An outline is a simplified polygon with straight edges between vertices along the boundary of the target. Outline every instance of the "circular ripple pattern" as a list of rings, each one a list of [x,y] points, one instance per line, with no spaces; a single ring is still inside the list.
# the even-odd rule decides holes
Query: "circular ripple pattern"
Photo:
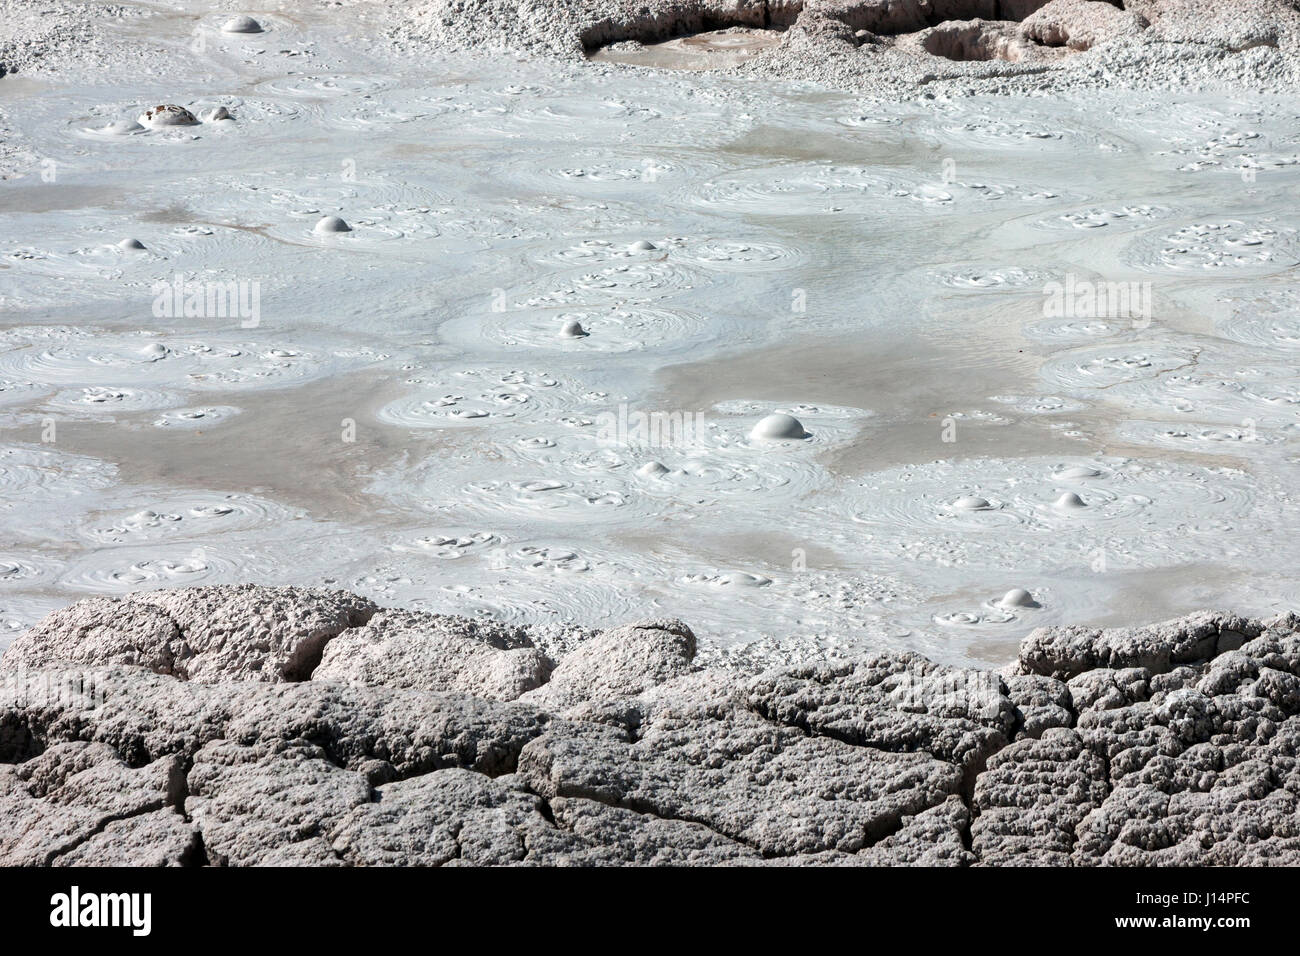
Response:
[[[1196,275],[1217,274],[1264,275],[1292,268],[1298,263],[1297,229],[1271,220],[1250,221],[1227,219],[1188,224],[1173,230],[1161,229],[1134,241],[1124,252],[1126,263],[1147,271]]]
[[[579,404],[607,403],[604,394],[584,391],[574,383],[562,380],[540,371],[487,369],[453,370],[413,381],[422,386],[421,392],[387,403],[376,415],[383,422],[410,428],[435,428],[494,423],[501,420],[528,420]]]
[[[142,548],[103,548],[89,553],[74,563],[60,580],[63,586],[77,590],[101,593],[127,593],[138,590],[216,583],[234,583],[248,571],[246,564],[238,558],[207,547],[187,549],[179,546],[170,548],[154,545]]]
[[[151,542],[234,531],[278,524],[301,517],[301,513],[277,504],[245,494],[194,493],[190,495],[159,499],[137,510],[111,516],[97,516],[80,531],[90,541],[105,544],[125,544]]]

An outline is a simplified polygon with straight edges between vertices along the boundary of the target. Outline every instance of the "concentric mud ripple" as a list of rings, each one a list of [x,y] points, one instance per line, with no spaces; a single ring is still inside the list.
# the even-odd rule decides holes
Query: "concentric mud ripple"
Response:
[[[96,514],[80,528],[81,535],[91,541],[102,544],[141,544],[270,526],[304,517],[303,513],[251,495],[234,493],[224,494],[200,492],[184,495],[163,497],[149,502],[146,507],[114,514]],[[149,501],[146,496],[137,494],[137,500]]]
[[[134,137],[140,137],[147,130],[133,118],[129,119],[122,116],[111,116],[101,115],[90,118],[79,118],[68,122],[68,133],[73,137],[104,143],[127,143]]]
[[[1105,228],[1109,231],[1141,229],[1149,225],[1171,217],[1175,213],[1171,207],[1153,204],[1125,204],[1110,206],[1093,206],[1070,210],[1034,221],[1033,226],[1046,229],[1071,229],[1088,230]]]
[[[1215,323],[1218,331],[1228,338],[1248,345],[1271,349],[1300,350],[1300,290],[1289,288],[1261,289],[1253,286],[1247,293],[1226,294],[1222,297],[1231,307],[1230,316]]]
[[[549,244],[535,251],[531,257],[537,264],[567,266],[580,265],[585,267],[615,265],[622,263],[665,260],[668,252],[662,248],[664,240],[654,243],[644,237],[629,237],[620,242],[603,239],[586,239],[576,243]]]
[[[628,236],[622,243],[607,239],[586,239],[579,243],[539,250],[533,259],[542,264],[585,265],[600,265],[670,260],[674,263],[687,263],[722,272],[774,272],[800,264],[803,259],[803,251],[779,242],[745,241],[724,238],[636,237]]]
[[[881,202],[897,192],[918,188],[921,183],[887,176],[862,167],[839,166],[826,163],[808,163],[801,165],[762,166],[707,180],[696,187],[695,202],[708,209],[766,215],[795,215],[847,210],[860,214],[880,213]]]
[[[1286,435],[1252,424],[1236,426],[1216,424],[1125,421],[1116,429],[1117,436],[1127,441],[1177,449],[1181,451],[1238,456],[1251,454],[1257,447],[1277,444],[1287,440]]]
[[[464,488],[464,505],[485,514],[507,514],[519,517],[558,520],[605,520],[613,512],[626,506],[631,499],[619,482],[606,478],[571,480],[539,476],[530,478],[473,482]]]
[[[163,232],[151,232],[146,252],[135,254],[142,260],[149,259],[152,264],[148,270],[137,268],[138,276],[132,276],[138,314],[147,315],[152,311],[152,303],[165,285],[174,285],[178,273],[184,281],[200,281],[200,275],[190,273],[186,267],[195,262],[222,262],[231,270],[225,274],[231,279],[246,276],[251,269],[251,264],[270,255],[272,243],[264,236],[252,230],[217,224],[195,222],[177,225]],[[184,296],[175,311],[176,316],[183,315]],[[232,308],[238,301],[232,298]]]
[[[766,215],[808,215],[829,212],[844,212],[881,218],[913,212],[1008,199],[1037,202],[1062,198],[1058,192],[1026,186],[959,180],[943,181],[939,170],[932,181],[895,170],[817,163],[755,167],[698,184],[695,201],[708,209]]]
[[[438,190],[414,187],[401,181],[381,178],[354,160],[346,158],[308,170],[270,170],[253,177],[231,179],[219,184],[206,184],[195,191],[202,196],[204,215],[211,220],[261,228],[267,238],[284,243],[355,252],[381,248],[396,239],[429,240],[441,235],[436,208],[448,202],[450,197]],[[352,229],[344,233],[319,233],[314,228],[323,217],[334,215],[343,218]]]
[[[111,464],[88,457],[73,455],[31,445],[8,444],[0,446],[0,502],[4,502],[4,510],[12,512],[22,504],[37,500],[63,499],[111,487],[116,483],[116,468]]]
[[[642,175],[667,146],[684,146],[680,153],[697,153],[702,160],[709,143],[724,141],[729,132],[744,125],[738,118],[674,115],[672,127],[665,129],[662,100],[656,105],[627,99],[624,86],[612,86],[607,95],[591,94],[599,79],[588,74],[580,85],[535,96],[519,83],[495,91],[495,103],[458,104],[462,120],[484,134],[515,138],[521,135],[540,136],[547,147],[556,145],[550,135],[558,130],[581,127],[594,139],[607,144],[603,149],[572,142],[568,151],[539,148],[530,157],[519,157],[527,166],[519,183],[541,186],[545,177],[553,190],[556,186],[555,176],[583,190],[617,182],[655,181]],[[669,180],[688,167],[691,160],[665,160],[658,171]],[[644,146],[640,151],[612,145],[628,138],[629,131]]]
[[[583,389],[577,382],[555,377],[544,371],[491,368],[477,368],[449,371],[411,378],[410,383],[422,386],[420,391],[391,402],[379,409],[376,417],[383,422],[409,428],[436,428],[489,424],[504,420],[528,420],[555,413],[557,409],[608,403],[608,395]]]
[[[718,590],[744,589],[765,587],[772,584],[772,579],[759,574],[743,571],[732,570],[715,573],[702,573],[688,574],[678,578],[677,582],[685,586]]]
[[[637,468],[634,483],[641,496],[713,506],[727,500],[737,503],[743,500],[749,506],[765,508],[774,506],[776,498],[789,501],[809,492],[826,481],[816,470],[792,461],[773,463],[754,461],[749,462],[727,455],[688,457],[662,454],[648,459]],[[664,467],[661,472],[655,465]]]
[[[77,413],[112,414],[165,408],[178,404],[180,400],[175,393],[154,389],[138,388],[127,386],[97,386],[61,390],[46,402],[46,407],[54,411]]]
[[[612,446],[586,436],[581,440],[515,443],[509,453],[552,475],[581,478],[600,477],[608,489],[615,490],[625,501],[635,501],[639,509],[650,512],[676,503],[687,506],[719,506],[730,500],[747,507],[762,508],[805,495],[826,481],[815,461],[775,456],[767,449],[753,449],[745,443],[731,444],[720,428],[690,435],[691,441],[668,444],[638,442],[637,435]]]
[[[470,316],[444,323],[438,332],[449,343],[535,352],[539,349],[580,352],[618,353],[650,349],[681,350],[706,343],[726,335],[729,328],[716,318],[708,319],[688,310],[639,306],[539,310],[521,309]],[[579,339],[564,335],[563,330],[569,322],[578,322],[587,334]]]
[[[322,110],[322,120],[325,125],[337,129],[369,133],[393,130],[405,125],[443,116],[452,112],[453,106],[437,97],[394,90],[381,103],[365,96],[359,100],[348,97],[329,104]]]
[[[828,482],[811,444],[794,455],[780,443],[752,443],[727,422],[709,423],[686,434],[669,433],[670,442],[612,428],[618,423],[603,420],[572,425],[544,420],[509,442],[486,442],[465,457],[427,459],[377,474],[369,491],[390,501],[412,505],[424,511],[454,513],[468,507],[498,523],[502,514],[517,522],[532,519],[624,522],[630,527],[641,526],[647,519],[670,520],[707,508],[745,523],[759,515],[780,513]]]
[[[282,99],[233,95],[224,95],[216,97],[231,115],[234,121],[234,127],[242,131],[257,130],[265,123],[268,132],[273,131],[278,135],[283,135],[285,125],[303,118],[304,110],[302,104]]]
[[[544,547],[528,544],[524,544],[508,552],[505,560],[519,563],[534,571],[544,571],[560,574],[577,574],[591,570],[591,564],[576,551],[566,548]]]
[[[993,101],[967,103],[951,100],[934,104],[934,111],[916,118],[916,134],[937,141],[941,146],[964,147],[1004,147],[1022,153],[1027,150],[1033,153],[1064,153],[1106,147],[1111,151],[1124,149],[1109,134],[1080,124],[1069,114],[1028,103],[1021,103],[1013,115],[1009,116],[1003,105]]]
[[[0,354],[0,377],[71,387],[64,394],[65,404],[77,396],[74,385],[88,396],[139,395],[142,402],[158,388],[235,389],[270,387],[303,382],[375,361],[381,356],[309,351],[285,345],[215,338],[200,340],[192,337],[102,332],[51,346],[16,349]],[[134,383],[124,391],[122,381]],[[138,404],[139,408],[162,406]]]
[[[1239,313],[1218,325],[1221,333],[1233,339],[1244,343],[1272,349],[1300,350],[1300,315],[1284,316]]]
[[[1093,342],[1134,329],[1134,319],[1129,317],[1065,318],[1051,317],[1029,323],[1022,327],[1022,333],[1029,339],[1046,343],[1074,343]]]
[[[34,597],[20,593],[0,595],[0,654],[22,632],[58,608],[66,605],[66,598],[52,596]]]
[[[509,294],[507,299],[516,306],[526,308],[546,308],[579,307],[613,303],[620,304],[627,300],[648,301],[670,297],[695,288],[704,283],[693,269],[651,252],[644,257],[597,267],[590,270],[547,276]]]
[[[0,589],[23,588],[47,582],[57,573],[58,564],[52,560],[31,556],[30,554],[0,553]]]
[[[451,613],[505,622],[571,627],[576,623],[600,621],[605,614],[630,621],[656,609],[641,593],[644,580],[654,580],[651,572],[640,564],[628,564],[624,559],[611,557],[608,551],[562,539],[532,539],[510,551],[498,549],[485,558],[485,566],[475,574],[465,567],[456,580],[448,580],[442,560],[429,557],[429,568],[404,560],[401,565],[380,564],[343,579],[348,585],[408,607],[440,613]],[[559,568],[550,566],[541,555],[551,555],[559,560]],[[507,577],[511,585],[503,590],[497,582]]]
[[[729,239],[723,238],[706,238],[702,239],[669,239],[666,244],[676,258],[684,258],[704,268],[727,272],[760,272],[764,274],[800,266],[806,261],[806,253],[798,247],[773,241]]]
[[[219,583],[234,583],[249,572],[241,559],[208,546],[195,547],[182,545],[169,546],[156,543],[148,546],[103,548],[86,553],[69,567],[59,581],[62,586],[76,590],[100,593],[126,593],[137,590]]]
[[[431,556],[445,560],[459,559],[468,555],[479,556],[502,546],[503,540],[498,534],[489,531],[456,529],[403,538],[390,546],[396,552]]]
[[[359,214],[340,208],[336,210],[311,208],[292,215],[289,222],[277,223],[268,229],[268,234],[280,240],[340,252],[362,252],[380,248],[383,244],[407,238],[435,239],[439,233],[432,217],[426,218],[428,211],[416,214],[410,225],[418,226],[419,232],[409,232],[393,220],[405,217],[406,211],[388,210],[371,207]],[[335,213],[348,212],[347,224],[350,228],[345,231],[324,231],[314,228],[322,219]]]
[[[1249,427],[1253,422],[1283,424],[1296,421],[1300,411],[1300,372],[1290,363],[1272,363],[1234,364],[1233,356],[1219,354],[1221,349],[1212,345],[1203,352],[1195,365],[1156,377],[1133,382],[1118,390],[1126,401],[1136,407],[1185,414],[1195,421],[1238,424]]]
[[[891,469],[864,480],[843,498],[851,518],[871,531],[862,546],[940,567],[1026,568],[1042,571],[1088,565],[1101,552],[1132,567],[1157,567],[1215,554],[1215,548],[1250,548],[1253,535],[1274,533],[1274,516],[1282,511],[1295,512],[1296,504],[1288,494],[1261,511],[1254,479],[1234,469],[1150,467],[1128,459],[1057,463],[1041,459],[1011,460],[984,459]],[[1216,544],[1209,536],[1225,536]]]
[[[960,202],[994,202],[1003,200],[1038,204],[1069,199],[1057,191],[1033,185],[1025,185],[1010,183],[992,183],[957,180],[941,188],[954,200]],[[912,198],[928,201],[927,197],[934,195],[929,191],[938,187],[924,186],[908,195]],[[896,196],[904,194],[896,192]]]
[[[127,379],[139,384],[168,384],[181,380],[192,364],[185,361],[177,351],[168,347],[158,336],[138,335],[107,335],[85,338],[47,347],[12,350],[0,356],[0,374],[17,376],[48,384],[69,384],[92,383],[111,387],[115,382]]]
[[[1076,620],[1098,601],[1098,594],[1109,594],[1108,578],[1100,563],[1094,568],[1085,561],[1062,576],[1047,573],[1034,579],[1038,582],[1024,605],[1008,599],[1028,593],[1015,588],[1003,592],[991,587],[984,596],[942,602],[939,609],[932,613],[929,620],[951,635],[955,632],[966,632],[986,638],[1023,633],[1032,628]],[[1088,561],[1097,561],[1095,551]]]
[[[177,128],[188,142],[215,134],[239,132],[244,133],[262,126],[273,128],[302,117],[306,110],[305,104],[291,100],[262,97],[248,97],[231,93],[213,92],[188,105],[199,123]],[[69,120],[66,127],[66,135],[70,138],[118,148],[149,149],[168,140],[138,122],[137,118],[146,105],[138,102],[120,101],[108,104],[96,103],[88,108],[88,115]],[[228,119],[218,119],[214,112],[223,107]]]
[[[151,298],[144,290],[156,278],[157,266],[163,259],[153,250],[125,250],[119,244],[123,237],[120,233],[112,233],[86,216],[86,227],[73,239],[60,237],[41,244],[31,243],[6,249],[0,262],[6,269],[6,309],[17,313],[23,310],[65,309],[72,303],[104,297],[106,286],[112,298],[134,300],[140,309],[147,309]]]
[[[1020,413],[1035,415],[1070,414],[1082,411],[1088,407],[1086,403],[1058,396],[1012,395],[990,396],[990,400],[1006,405]]]
[[[643,154],[627,155],[611,158],[607,151],[595,150],[565,156],[554,165],[538,168],[523,167],[517,174],[522,183],[561,189],[580,195],[618,197],[638,188],[648,193],[664,189],[665,184],[681,180],[691,175],[681,161],[658,159]]]
[[[1219,274],[1250,275],[1268,275],[1294,267],[1300,260],[1297,244],[1297,229],[1270,218],[1258,220],[1220,219],[1189,224],[1173,230],[1161,229],[1137,239],[1124,250],[1123,259],[1127,264],[1151,272],[1170,272],[1189,275]]]
[[[0,407],[30,403],[49,393],[50,387],[42,384],[29,381],[9,380],[0,380]]]
[[[876,130],[899,126],[904,121],[902,117],[881,112],[873,105],[871,112],[845,114],[835,118],[836,123],[850,129],[856,129]]]
[[[963,291],[990,290],[994,291],[1030,289],[1039,291],[1046,283],[1058,279],[1056,275],[1045,270],[1030,269],[1018,266],[1000,266],[991,265],[984,267],[971,266],[955,270],[930,273],[931,279],[946,287]]]
[[[1022,617],[1030,617],[1033,609],[1013,608],[1004,607],[993,597],[974,608],[936,612],[932,617],[933,622],[942,626],[974,630],[1019,623]]]
[[[255,89],[270,98],[287,97],[315,99],[372,95],[391,88],[397,81],[392,77],[377,75],[341,74],[320,73],[316,74],[294,74],[275,78],[258,83]]]
[[[152,421],[155,427],[179,429],[198,429],[216,426],[240,413],[240,409],[232,406],[217,405],[215,406],[200,406],[172,409],[164,412]]]
[[[497,620],[565,627],[598,619],[602,607],[615,608],[613,613],[637,615],[635,589],[650,572],[641,564],[631,564],[585,539],[581,545],[566,539],[533,537],[506,545],[502,542],[485,543],[486,550],[470,550],[457,565],[455,580],[448,578],[443,565],[448,555],[413,555],[399,565],[379,564],[353,582],[409,606],[437,612],[467,614]],[[512,585],[494,603],[492,583],[508,578]]]
[[[1106,346],[1070,350],[1049,360],[1039,373],[1049,388],[1079,391],[1110,388],[1117,385],[1161,377],[1177,369],[1183,369],[1195,363],[1198,352],[1194,349],[1159,345],[1144,346],[1138,343],[1116,343]]]

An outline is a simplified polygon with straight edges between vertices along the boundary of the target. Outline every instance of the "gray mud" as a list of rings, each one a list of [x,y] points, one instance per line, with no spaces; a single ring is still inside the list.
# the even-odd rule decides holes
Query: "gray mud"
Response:
[[[1300,520],[1294,477],[1300,409],[1296,113],[1285,90],[1294,65],[1294,15],[1263,1],[1208,18],[1198,4],[1032,4],[990,27],[918,22],[904,3],[889,27],[878,4],[760,5],[750,23],[720,7],[650,5],[645,16],[579,2],[534,5],[541,24],[478,0],[456,19],[438,2],[396,15],[383,5],[289,6],[259,13],[262,33],[223,32],[228,15],[189,3],[165,13],[144,5],[16,4],[4,27],[0,221],[0,644],[75,598],[195,584],[340,585],[387,605],[540,627],[666,616],[688,619],[708,652],[745,648],[773,664],[884,650],[918,651],[946,664],[1000,666],[1036,626],[1149,620],[1218,605],[1261,617],[1296,608]],[[257,317],[158,300],[176,279],[258,296]],[[660,69],[588,60],[609,54],[748,57],[729,69]],[[1073,293],[1119,283],[1136,291],[1128,312]],[[771,440],[753,430],[772,413],[796,417],[803,438]],[[994,17],[956,3],[939,21]],[[637,417],[659,416],[668,431],[636,432]],[[1053,286],[1074,296],[1054,310]]]

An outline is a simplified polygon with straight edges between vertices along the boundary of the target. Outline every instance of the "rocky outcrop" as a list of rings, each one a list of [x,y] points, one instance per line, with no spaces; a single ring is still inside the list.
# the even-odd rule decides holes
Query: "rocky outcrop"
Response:
[[[178,811],[185,783],[183,758],[177,753],[164,756],[138,767],[131,767],[113,748],[101,743],[76,741],[54,744],[35,757],[17,765],[0,765],[0,804],[6,824],[0,832],[0,861],[8,865],[36,865],[88,863],[111,865],[180,865],[197,861],[198,832]]]
[[[53,613],[16,639],[4,655],[8,667],[40,667],[57,661],[102,666],[118,664],[141,666],[154,672],[205,683],[252,680],[273,682],[306,680],[318,664],[325,644],[345,630],[364,624],[378,610],[372,602],[345,592],[314,588],[277,588],[243,585],[143,591],[125,598],[90,598]]]
[[[411,10],[393,33],[401,43],[419,42],[437,49],[504,49],[576,58],[602,50],[683,40],[720,30],[739,29],[769,33],[749,56],[722,61],[726,67],[773,79],[806,80],[890,99],[939,83],[950,92],[1041,92],[1046,83],[1069,89],[1116,85],[1185,90],[1190,78],[1199,86],[1294,89],[1300,41],[1300,14],[1290,0],[1130,0],[1124,4],[1107,0],[636,0],[536,0],[522,7],[510,0],[427,0]],[[718,64],[674,58],[626,60],[634,64],[709,69]]]
[[[1149,27],[1149,21],[1141,14],[1098,0],[1053,0],[1024,19],[1020,29],[1021,35],[1032,42],[1050,47],[1064,47],[1076,51],[1084,51],[1108,39],[1137,36]]]
[[[499,624],[411,611],[384,611],[373,618],[363,627],[351,630],[331,642],[313,676],[317,679],[375,686],[414,688],[436,691],[457,691],[492,700],[512,700],[546,682],[554,664],[523,632]]]
[[[693,632],[679,621],[647,621],[544,645],[524,628],[414,612],[380,610],[344,592],[238,587],[153,592],[117,601],[93,598],[52,614],[16,642],[0,661],[0,863],[47,865],[1007,865],[1300,864],[1300,615],[1260,621],[1210,611],[1139,629],[1046,628],[1032,633],[1005,674],[939,665],[915,654],[889,654],[755,673],[698,666]],[[323,662],[308,674],[299,663],[315,653]]]
[[[696,652],[695,635],[681,621],[651,621],[610,629],[580,645],[564,658],[545,685],[523,697],[528,703],[550,710],[564,710],[591,702],[604,702],[632,697],[689,671]]]
[[[1232,615],[1202,612],[1188,617],[1148,627],[1100,629],[1079,627],[1040,628],[1031,633],[1022,644],[1019,656],[1019,673],[1040,674],[1066,679],[1087,671],[1102,669],[1144,668],[1161,673],[1178,665],[1203,663],[1220,654],[1237,648],[1260,633],[1261,624]]]

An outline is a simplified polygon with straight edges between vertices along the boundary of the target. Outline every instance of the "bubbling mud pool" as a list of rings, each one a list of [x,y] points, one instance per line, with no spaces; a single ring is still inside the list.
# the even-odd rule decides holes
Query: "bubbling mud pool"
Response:
[[[0,188],[0,615],[9,634],[84,594],[212,582],[338,584],[388,604],[525,621],[599,625],[641,617],[683,617],[710,649],[756,648],[766,660],[791,660],[858,648],[911,648],[952,663],[1003,663],[1029,628],[1048,623],[1133,623],[1211,605],[1257,614],[1297,607],[1300,521],[1295,482],[1300,419],[1296,110],[1283,104],[1133,95],[876,103],[801,87],[614,65],[398,57],[354,43],[366,24],[256,13],[259,31],[223,27],[232,16],[198,13],[149,27],[150,43],[193,46],[187,70],[23,83],[6,103],[9,125],[34,164]],[[136,119],[158,106],[179,107],[196,122],[145,126]]]

